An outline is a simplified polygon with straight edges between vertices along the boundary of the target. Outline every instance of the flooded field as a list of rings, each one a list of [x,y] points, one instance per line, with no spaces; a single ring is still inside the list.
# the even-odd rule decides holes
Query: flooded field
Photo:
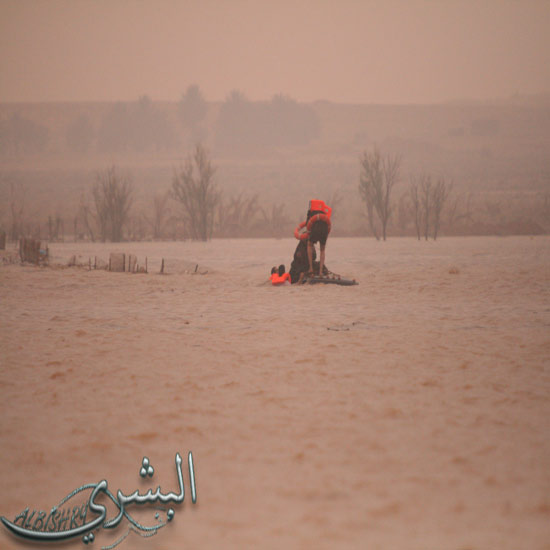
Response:
[[[106,479],[112,493],[153,490],[177,491],[174,454],[182,454],[185,501],[174,507],[174,518],[149,539],[131,530],[119,548],[193,548],[550,549],[550,237],[472,237],[425,242],[412,239],[328,239],[327,264],[331,270],[359,281],[353,288],[330,285],[273,287],[266,282],[272,265],[290,264],[296,240],[217,240],[207,243],[52,243],[50,268],[0,264],[0,483],[3,492],[0,514],[11,521],[26,508],[48,511],[76,487]],[[108,261],[110,252],[134,253],[149,274],[114,273],[86,268],[99,260]],[[130,530],[125,517],[116,528],[94,530],[96,549],[116,543]],[[1,548],[38,547],[14,538],[1,526]],[[187,454],[193,452],[197,502],[191,501]],[[139,470],[146,455],[155,469],[153,478],[140,479]],[[155,525],[155,509],[142,505],[136,515]],[[73,255],[83,267],[65,267]],[[165,274],[158,274],[164,258]]]

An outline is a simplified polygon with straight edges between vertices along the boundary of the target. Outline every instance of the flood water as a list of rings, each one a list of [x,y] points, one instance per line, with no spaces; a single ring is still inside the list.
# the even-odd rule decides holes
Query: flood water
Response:
[[[296,240],[256,239],[153,243],[52,243],[50,268],[0,264],[0,456],[1,514],[11,521],[26,508],[48,511],[76,487],[106,479],[111,491],[178,490],[174,454],[182,453],[185,502],[173,506],[176,515],[151,539],[131,530],[118,548],[256,548],[549,549],[550,538],[550,237],[472,237],[423,242],[412,239],[328,239],[327,264],[332,271],[359,281],[358,286],[312,285],[273,287],[267,281],[272,266],[291,262]],[[107,262],[111,251],[135,254],[149,274],[118,273],[89,269],[100,260]],[[130,531],[126,518],[114,529],[95,530],[95,548],[110,546]],[[198,502],[192,504],[186,453],[192,450]],[[27,547],[0,525],[0,547]],[[136,512],[149,525],[157,523],[154,507],[142,504]],[[145,455],[156,469],[152,479],[138,476]],[[65,267],[74,254],[81,267]]]

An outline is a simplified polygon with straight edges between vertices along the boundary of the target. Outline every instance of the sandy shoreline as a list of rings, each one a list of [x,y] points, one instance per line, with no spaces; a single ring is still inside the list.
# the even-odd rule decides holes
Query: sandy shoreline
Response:
[[[187,495],[172,521],[151,540],[132,535],[119,548],[388,548],[421,549],[550,548],[550,238],[458,238],[429,243],[400,238],[381,243],[365,239],[332,239],[327,250],[327,262],[332,270],[358,278],[360,286],[346,288],[333,286],[276,288],[263,284],[272,264],[289,263],[295,242],[290,240],[216,241],[209,243],[126,243],[122,245],[52,244],[52,258],[61,263],[75,253],[84,258],[119,250],[149,257],[152,274],[141,275],[10,265],[0,267],[1,430],[0,445],[2,500],[0,514],[12,519],[27,506],[49,508],[78,485],[106,478],[114,488],[175,487],[174,454],[194,452],[198,498],[194,506]],[[156,466],[154,479],[141,485],[138,473],[144,455]],[[0,529],[0,547],[25,547]],[[95,548],[114,542],[114,534],[98,531]],[[161,258],[167,258],[168,276],[154,273]],[[195,276],[184,272],[195,263],[209,273]]]

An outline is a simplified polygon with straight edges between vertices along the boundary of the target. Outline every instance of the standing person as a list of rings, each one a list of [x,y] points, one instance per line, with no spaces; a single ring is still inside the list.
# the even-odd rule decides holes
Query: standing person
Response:
[[[319,242],[320,246],[320,263],[319,276],[323,276],[325,261],[325,253],[326,243],[331,227],[331,215],[332,209],[321,200],[310,200],[309,209],[307,214],[306,225],[309,235],[307,239],[307,253],[309,269],[309,274],[313,276],[314,244]]]

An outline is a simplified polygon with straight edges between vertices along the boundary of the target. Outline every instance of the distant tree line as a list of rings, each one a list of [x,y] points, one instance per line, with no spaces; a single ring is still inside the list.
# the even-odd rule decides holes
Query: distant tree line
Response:
[[[47,127],[43,125],[21,116],[17,112],[7,119],[0,121],[0,151],[7,155],[17,156],[40,153],[44,151],[49,141],[49,131]]]
[[[89,113],[81,112],[65,128],[65,142],[67,150],[76,154],[84,154],[94,150],[101,153],[139,153],[155,151],[175,150],[181,146],[182,131],[186,147],[206,140],[208,132],[206,121],[210,107],[198,85],[190,85],[177,104],[177,116],[170,118],[170,111],[146,95],[133,102],[118,102],[112,105],[98,122],[92,119]],[[216,121],[210,121],[210,131],[214,133],[213,140],[218,148],[229,151],[252,150],[273,147],[306,145],[320,135],[320,125],[316,114],[311,106],[299,103],[288,96],[276,95],[270,101],[256,102],[248,100],[242,92],[232,91],[222,104]],[[47,127],[22,116],[16,113],[6,120],[0,121],[0,151],[5,155],[19,156],[44,152],[49,143],[50,133]]]
[[[217,123],[216,141],[219,146],[234,150],[286,146],[297,146],[306,145],[320,135],[320,125],[315,112],[309,105],[301,104],[286,96],[276,95],[268,102],[250,102],[242,92],[234,90],[227,97],[221,108]]]
[[[98,150],[104,152],[120,152],[129,151],[140,152],[165,150],[174,148],[176,144],[174,131],[166,116],[152,101],[148,96],[143,96],[134,104],[118,103],[113,106],[102,121],[98,131],[97,142]]]

